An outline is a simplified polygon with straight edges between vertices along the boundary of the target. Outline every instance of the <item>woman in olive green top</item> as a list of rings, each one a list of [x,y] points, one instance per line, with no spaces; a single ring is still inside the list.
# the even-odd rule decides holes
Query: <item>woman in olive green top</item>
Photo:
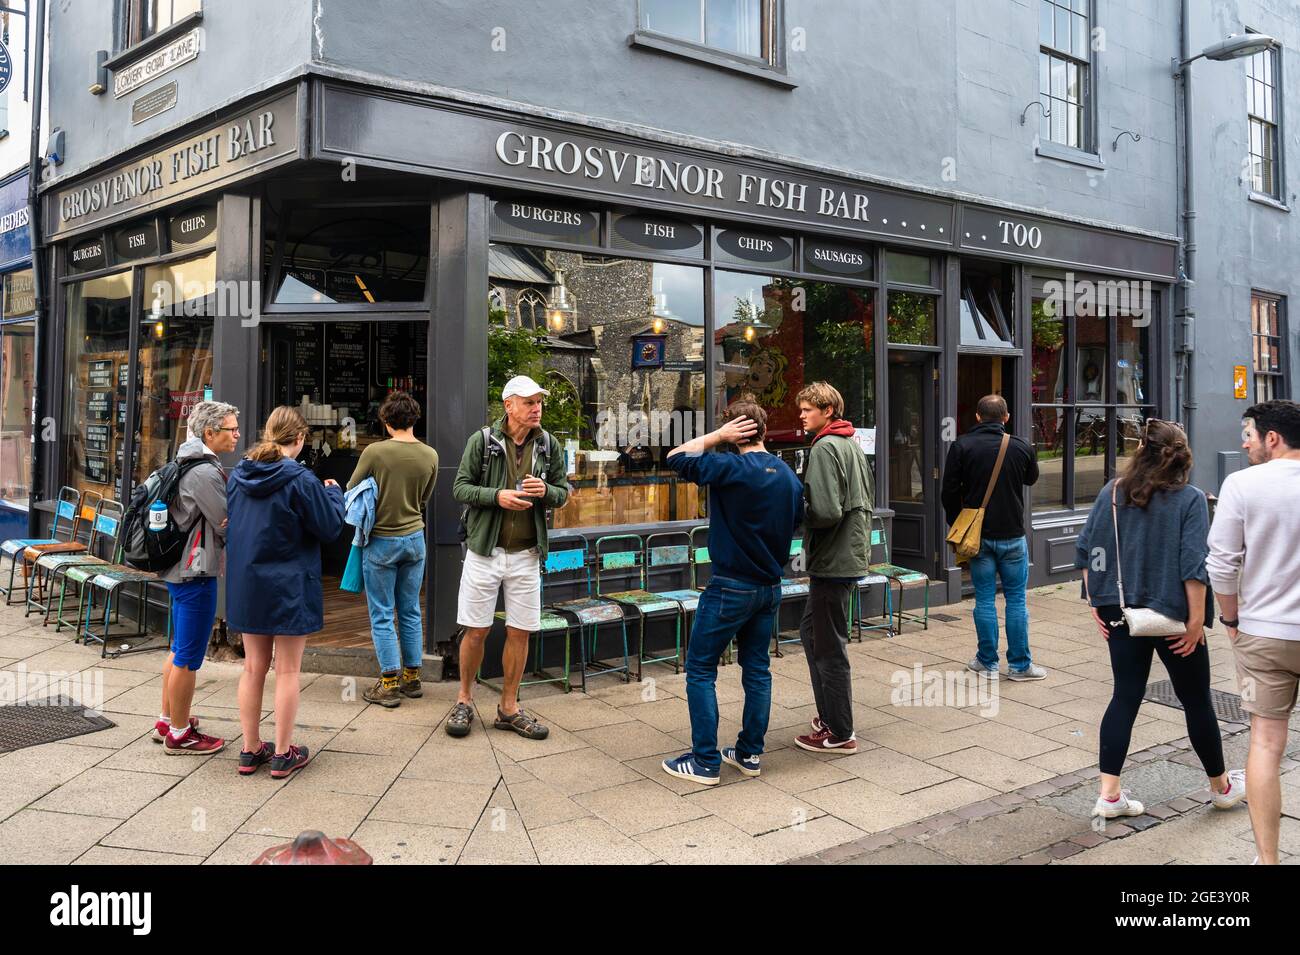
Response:
[[[367,701],[390,707],[399,705],[403,696],[421,696],[419,676],[423,650],[423,631],[419,596],[425,573],[426,546],[422,508],[433,492],[437,474],[438,458],[436,451],[414,437],[413,427],[421,414],[419,404],[405,392],[394,392],[382,404],[379,414],[390,438],[366,447],[348,484],[349,491],[370,476],[377,485],[374,526],[363,550],[363,574],[373,639],[381,673],[379,681],[362,695]]]

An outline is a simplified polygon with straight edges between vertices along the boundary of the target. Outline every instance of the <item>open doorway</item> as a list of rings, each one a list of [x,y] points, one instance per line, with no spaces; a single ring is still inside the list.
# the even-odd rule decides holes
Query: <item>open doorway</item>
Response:
[[[332,478],[345,488],[365,447],[387,437],[377,413],[385,398],[394,391],[406,391],[418,401],[424,414],[414,428],[416,437],[426,440],[430,409],[427,390],[428,321],[394,322],[331,321],[267,325],[264,340],[264,372],[260,424],[275,405],[286,404],[297,407],[308,421],[310,432],[299,460],[322,480]],[[324,594],[324,629],[308,637],[309,648],[360,649],[372,646],[366,597],[339,589],[352,543],[352,528],[348,525],[338,539],[322,547],[322,583]],[[427,581],[421,595],[426,630],[430,617],[425,600]]]

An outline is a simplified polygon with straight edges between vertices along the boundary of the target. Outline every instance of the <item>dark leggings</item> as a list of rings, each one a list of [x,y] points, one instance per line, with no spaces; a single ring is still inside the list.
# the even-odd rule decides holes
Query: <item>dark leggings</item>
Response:
[[[1211,703],[1209,654],[1207,644],[1203,641],[1189,657],[1174,655],[1165,637],[1131,637],[1118,605],[1096,608],[1110,632],[1108,643],[1114,681],[1113,694],[1100,726],[1100,773],[1119,776],[1129,749],[1132,729],[1146,690],[1153,652],[1158,654],[1168,672],[1175,692],[1184,709],[1189,738],[1208,776],[1212,778],[1224,774],[1224,762],[1219,725]]]

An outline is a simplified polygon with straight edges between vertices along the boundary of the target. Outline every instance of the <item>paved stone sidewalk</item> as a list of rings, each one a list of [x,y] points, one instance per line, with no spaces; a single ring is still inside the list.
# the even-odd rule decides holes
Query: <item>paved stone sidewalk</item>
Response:
[[[517,863],[1042,862],[1249,862],[1253,854],[1245,808],[1214,814],[1203,807],[1205,780],[1187,746],[1181,710],[1145,703],[1134,731],[1135,765],[1125,779],[1152,814],[1096,834],[1089,823],[1099,721],[1111,691],[1106,649],[1070,585],[1031,594],[1031,646],[1050,677],[1034,684],[1001,681],[982,698],[962,674],[975,644],[968,604],[935,611],[955,619],[851,645],[859,753],[849,756],[811,755],[792,746],[814,712],[805,659],[795,644],[773,662],[773,708],[762,779],[751,780],[724,766],[721,786],[699,787],[664,775],[658,763],[690,746],[684,677],[663,666],[648,667],[642,686],[598,677],[589,696],[540,688],[525,692],[525,704],[551,725],[551,737],[539,743],[489,728],[496,696],[484,687],[475,692],[481,716],[468,739],[452,741],[440,727],[455,693],[449,684],[426,684],[425,696],[391,711],[359,702],[364,680],[304,673],[298,739],[318,753],[312,765],[286,782],[238,776],[237,665],[209,663],[200,672],[195,709],[207,731],[228,737],[228,750],[214,757],[169,756],[147,738],[158,709],[160,653],[101,661],[97,652],[24,620],[18,609],[0,607],[0,677],[64,672],[102,681],[105,714],[117,727],[0,756],[0,863],[241,863],[311,827],[357,840],[380,863]],[[724,666],[719,674],[720,740],[734,740],[742,706],[738,666]],[[1300,854],[1300,773],[1286,779],[1283,848]],[[1210,636],[1215,686],[1234,691],[1230,652],[1222,633]],[[1230,765],[1241,765],[1246,733],[1227,725]],[[263,703],[265,736],[272,734],[273,677]],[[916,680],[915,706],[899,694]],[[1151,680],[1166,677],[1157,661]]]

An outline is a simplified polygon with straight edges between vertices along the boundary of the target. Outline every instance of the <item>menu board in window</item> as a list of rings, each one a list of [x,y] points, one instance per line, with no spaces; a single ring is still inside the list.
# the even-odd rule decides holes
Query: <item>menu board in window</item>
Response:
[[[418,389],[427,374],[427,323],[407,322],[378,327],[374,336],[373,382],[376,386],[383,387]]]
[[[88,452],[85,457],[85,466],[84,471],[88,481],[99,484],[107,484],[109,480],[109,460],[107,454]]]
[[[428,346],[427,342],[428,330],[427,323],[414,323],[411,327],[411,351],[413,359],[413,373],[418,384],[425,381],[427,377]]]
[[[98,391],[89,393],[87,405],[87,420],[101,422],[107,422],[110,416],[111,392]]]
[[[101,452],[108,452],[111,433],[110,426],[105,424],[91,424],[86,426],[86,437],[85,446],[88,451]]]
[[[92,388],[105,389],[111,387],[114,363],[111,359],[90,361],[88,371],[88,387]]]
[[[345,408],[354,414],[365,409],[369,399],[369,384],[366,373],[369,354],[370,325],[363,323],[330,323],[326,328],[324,402],[338,408]]]
[[[323,329],[316,325],[294,325],[289,328],[293,352],[293,403],[298,404],[304,396],[313,402],[318,402],[323,391],[322,336]]]

